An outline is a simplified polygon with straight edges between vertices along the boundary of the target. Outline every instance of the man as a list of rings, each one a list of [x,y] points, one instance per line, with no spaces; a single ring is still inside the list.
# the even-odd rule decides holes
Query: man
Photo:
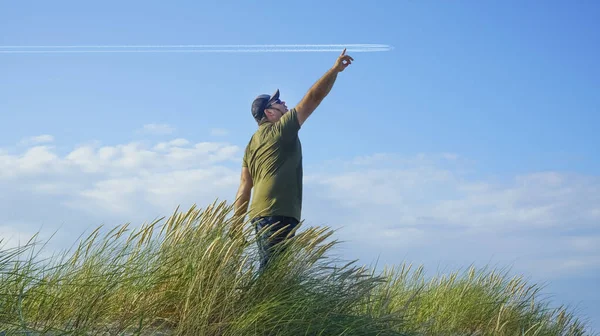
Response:
[[[258,124],[258,129],[251,138],[246,148],[242,164],[241,179],[234,206],[236,215],[240,222],[247,212],[252,189],[255,188],[249,214],[257,234],[266,227],[265,233],[257,237],[257,241],[261,258],[260,267],[262,272],[273,256],[276,245],[286,239],[294,236],[293,231],[301,221],[302,199],[302,181],[303,177],[301,144],[298,135],[299,130],[307,119],[329,93],[337,77],[353,60],[344,49],[332,68],[325,73],[310,89],[296,107],[289,110],[284,101],[280,100],[280,93],[277,89],[273,95],[262,94],[255,98],[251,108],[252,114]]]

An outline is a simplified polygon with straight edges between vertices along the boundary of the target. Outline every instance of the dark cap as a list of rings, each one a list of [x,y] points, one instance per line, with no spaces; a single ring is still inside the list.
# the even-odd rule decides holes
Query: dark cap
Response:
[[[280,93],[278,88],[273,95],[261,94],[255,98],[252,104],[251,111],[254,118],[258,123],[262,119],[264,115],[264,111],[269,104],[274,101],[278,100]]]

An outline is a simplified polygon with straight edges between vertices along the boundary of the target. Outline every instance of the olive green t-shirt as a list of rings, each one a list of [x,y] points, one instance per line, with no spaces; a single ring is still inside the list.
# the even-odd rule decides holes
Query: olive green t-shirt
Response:
[[[242,166],[248,168],[254,184],[252,198],[249,207],[249,215],[253,218],[261,216],[285,216],[292,217],[300,221],[302,204],[302,182],[303,176],[301,143],[298,134],[300,127],[296,109],[293,108],[282,116],[278,122],[273,123],[269,122],[261,124],[248,143],[243,159]]]

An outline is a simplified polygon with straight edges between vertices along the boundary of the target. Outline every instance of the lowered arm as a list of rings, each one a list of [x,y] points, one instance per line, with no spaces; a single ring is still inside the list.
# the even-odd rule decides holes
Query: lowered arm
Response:
[[[241,218],[246,214],[251,195],[251,191],[253,187],[253,181],[251,176],[247,167],[243,167],[241,172],[240,183],[236,196],[234,207],[236,217]]]

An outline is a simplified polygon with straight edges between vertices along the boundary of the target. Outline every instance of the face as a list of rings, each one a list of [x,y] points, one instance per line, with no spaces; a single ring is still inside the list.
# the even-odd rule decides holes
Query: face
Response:
[[[268,108],[271,113],[270,114],[272,121],[276,121],[280,119],[287,111],[288,113],[288,108],[285,103],[285,101],[277,100],[277,101],[273,102]]]

